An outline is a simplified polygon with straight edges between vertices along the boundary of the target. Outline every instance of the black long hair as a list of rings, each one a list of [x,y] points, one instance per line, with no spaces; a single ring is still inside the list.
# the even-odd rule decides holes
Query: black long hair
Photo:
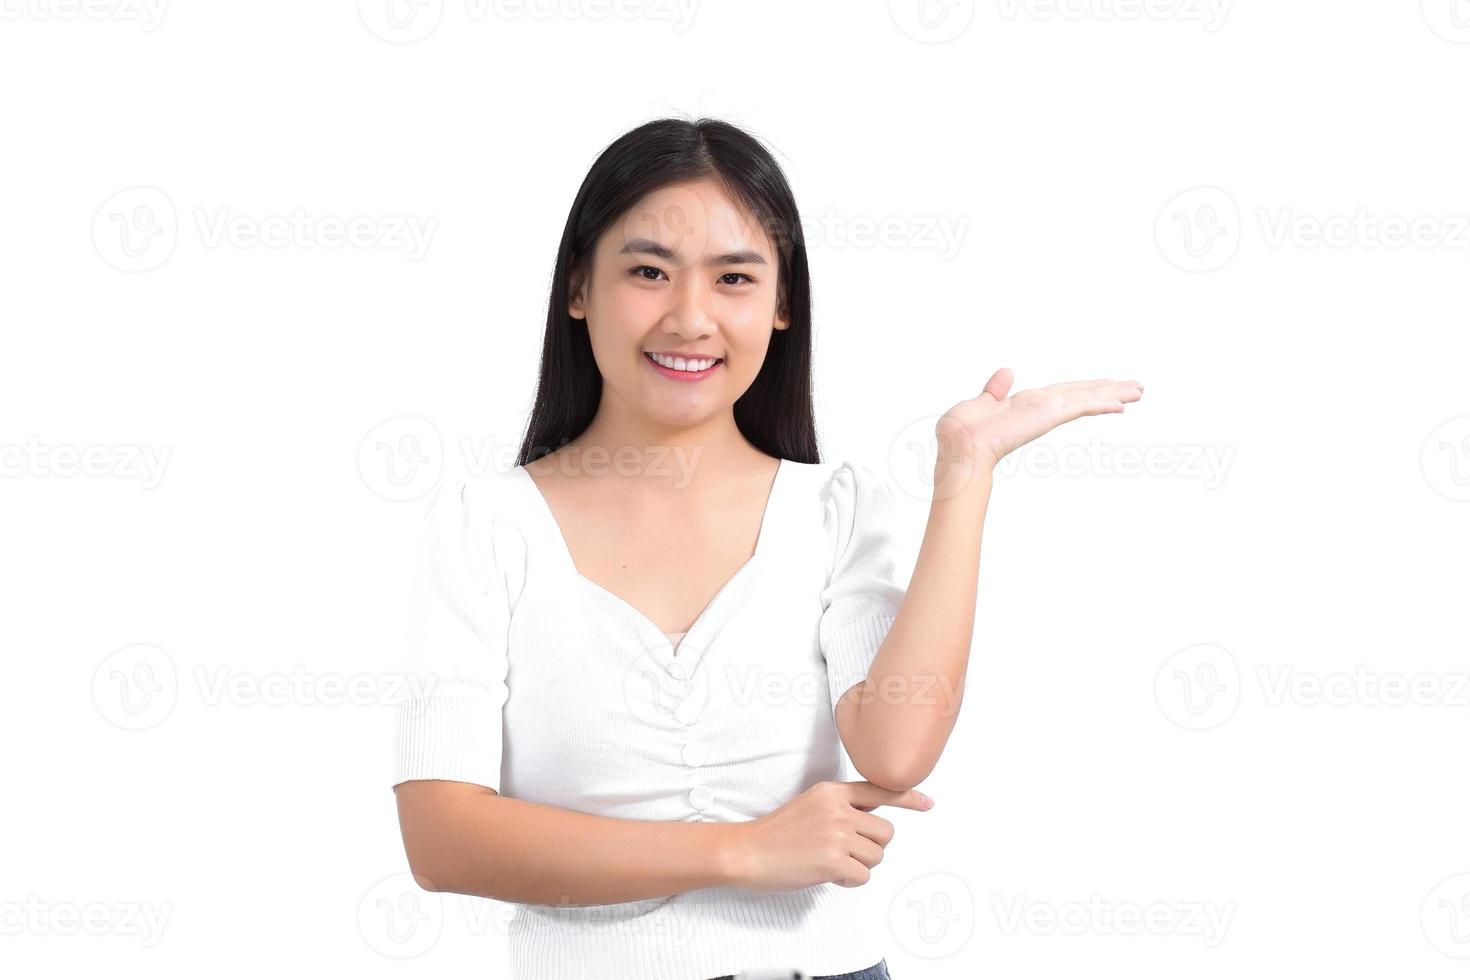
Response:
[[[622,135],[602,152],[587,173],[571,207],[558,250],[550,293],[537,390],[516,465],[524,465],[556,450],[588,428],[600,403],[603,381],[593,355],[585,319],[573,319],[568,308],[571,275],[589,270],[596,240],[648,193],[670,184],[712,179],[750,211],[778,249],[779,307],[790,319],[786,330],[773,330],[765,361],[750,387],[734,404],[733,413],[738,429],[754,447],[779,458],[812,463],[819,462],[811,394],[811,301],[808,263],[798,209],[786,178],[770,152],[750,134],[723,120],[663,118],[648,122]]]

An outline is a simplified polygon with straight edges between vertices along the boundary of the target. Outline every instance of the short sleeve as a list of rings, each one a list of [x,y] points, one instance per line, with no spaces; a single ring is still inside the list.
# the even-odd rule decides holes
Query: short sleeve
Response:
[[[503,744],[502,713],[507,697],[507,648],[511,606],[510,569],[516,560],[524,561],[523,544],[514,528],[497,521],[492,504],[468,482],[439,487],[429,500],[423,525],[418,579],[420,600],[428,602],[422,629],[409,657],[412,667],[404,695],[395,710],[393,785],[410,780],[451,780],[477,784],[499,791]]]
[[[823,492],[824,520],[833,549],[831,569],[820,599],[823,611],[819,625],[819,646],[827,667],[831,702],[834,708],[844,692],[864,679],[882,641],[886,637],[906,593],[908,577],[903,573],[908,557],[892,489],[876,472],[862,464],[844,460],[833,472]]]

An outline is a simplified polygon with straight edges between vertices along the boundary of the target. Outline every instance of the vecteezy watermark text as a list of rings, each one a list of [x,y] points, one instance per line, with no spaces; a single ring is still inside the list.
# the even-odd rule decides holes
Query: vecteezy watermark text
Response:
[[[1236,910],[1234,902],[1168,901],[1139,902],[1107,900],[1095,893],[1086,900],[1058,902],[1032,900],[1023,894],[1007,898],[997,895],[990,898],[1000,933],[1010,936],[1022,931],[1038,935],[1125,935],[1181,936],[1201,939],[1206,947],[1216,947],[1223,942]]]
[[[138,24],[143,32],[152,32],[161,25],[168,0],[0,0],[0,20],[11,21],[29,20],[36,21],[74,21],[80,19],[92,21],[109,21]]]
[[[205,249],[352,250],[402,252],[409,261],[419,261],[427,253],[438,225],[438,216],[405,214],[339,214],[314,212],[298,205],[287,212],[250,213],[222,207],[195,207],[190,212],[198,242]],[[94,215],[91,232],[96,251],[108,264],[124,272],[145,272],[161,266],[174,252],[181,234],[177,208],[170,197],[157,187],[137,186],[118,191],[101,204]]]
[[[32,893],[22,900],[0,902],[0,936],[69,936],[76,935],[141,937],[141,944],[148,948],[157,945],[172,914],[174,904],[125,901],[47,901]]]
[[[137,479],[144,490],[152,490],[160,484],[173,450],[173,445],[154,446],[145,444],[47,444],[30,435],[23,444],[0,444],[0,478],[70,478],[75,477]]]
[[[1002,19],[1013,21],[1023,16],[1031,20],[1104,21],[1173,21],[1201,24],[1207,33],[1217,32],[1224,25],[1233,0],[997,0],[997,6]]]

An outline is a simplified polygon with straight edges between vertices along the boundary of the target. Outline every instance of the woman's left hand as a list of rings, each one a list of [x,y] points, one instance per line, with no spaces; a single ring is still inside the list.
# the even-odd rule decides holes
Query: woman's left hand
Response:
[[[1008,453],[1065,422],[1085,416],[1123,412],[1124,403],[1140,400],[1144,388],[1140,382],[1105,379],[1053,384],[1043,388],[1023,390],[1007,397],[1014,375],[1008,367],[995,372],[977,397],[959,403],[943,415],[936,426],[942,464],[966,461],[977,467],[992,468]]]

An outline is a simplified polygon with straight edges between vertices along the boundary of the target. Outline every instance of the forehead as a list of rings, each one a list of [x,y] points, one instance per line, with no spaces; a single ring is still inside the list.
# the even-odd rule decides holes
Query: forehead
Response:
[[[689,261],[753,249],[772,261],[773,250],[771,240],[762,227],[761,221],[740,202],[730,197],[713,180],[667,185],[645,195],[604,236],[602,248],[607,255],[621,254],[630,244],[641,241],[653,241],[672,251],[678,261]]]

